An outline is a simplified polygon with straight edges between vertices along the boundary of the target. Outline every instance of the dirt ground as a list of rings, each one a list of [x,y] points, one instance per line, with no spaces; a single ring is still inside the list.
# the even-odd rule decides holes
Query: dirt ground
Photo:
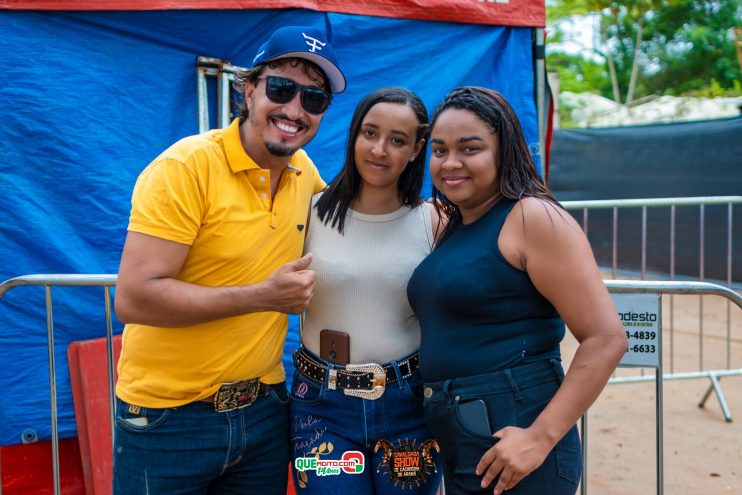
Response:
[[[664,493],[670,495],[689,495],[742,494],[742,376],[731,376],[719,380],[733,417],[733,423],[726,422],[715,394],[711,395],[702,409],[697,405],[712,382],[707,378],[665,381],[663,389],[664,413]],[[594,495],[641,495],[657,493],[656,412],[656,385],[653,381],[638,383],[610,384],[588,412],[587,493]],[[730,354],[732,368],[742,368],[742,310],[731,304],[727,320],[727,300],[717,296],[698,296],[672,296],[674,330],[670,330],[670,295],[663,295],[663,362],[665,375],[673,366],[675,373],[727,369],[727,321],[730,322],[731,339]],[[562,344],[564,361],[567,366],[577,345],[569,335]],[[619,369],[616,376],[638,376],[641,372],[636,369]],[[701,346],[699,316],[703,303],[703,357],[699,351]],[[669,347],[672,332],[674,352]],[[645,374],[654,374],[654,370],[646,370]]]

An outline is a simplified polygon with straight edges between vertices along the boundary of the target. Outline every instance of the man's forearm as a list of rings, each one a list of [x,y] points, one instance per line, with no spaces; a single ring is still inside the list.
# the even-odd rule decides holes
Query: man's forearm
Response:
[[[115,305],[117,315],[120,321],[162,327],[184,327],[233,316],[270,310],[270,296],[266,281],[252,285],[217,287],[209,287],[181,281],[173,278],[159,278],[145,282],[135,289],[127,289],[117,290]]]

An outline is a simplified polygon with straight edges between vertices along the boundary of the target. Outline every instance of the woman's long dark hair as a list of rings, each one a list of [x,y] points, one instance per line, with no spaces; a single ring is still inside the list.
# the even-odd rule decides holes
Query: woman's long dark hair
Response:
[[[498,138],[497,176],[499,184],[499,192],[501,197],[512,199],[520,199],[524,197],[537,197],[559,206],[559,203],[545,185],[538,172],[532,159],[517,116],[508,102],[500,93],[486,88],[470,86],[455,89],[447,95],[434,111],[431,124],[431,129],[435,127],[437,120],[443,112],[449,109],[460,109],[470,111],[480,118]],[[448,218],[448,223],[440,238],[439,243],[445,239],[462,220],[460,209],[434,186],[433,191],[434,205],[440,216]]]
[[[358,104],[354,112],[350,126],[346,148],[345,160],[341,170],[328,186],[316,204],[319,219],[325,223],[331,222],[332,228],[337,227],[342,234],[348,209],[360,191],[362,181],[355,162],[355,144],[359,134],[363,120],[370,109],[378,103],[390,103],[408,105],[416,115],[418,124],[415,137],[415,144],[426,137],[428,129],[428,114],[423,102],[416,94],[402,87],[382,87],[366,95]],[[413,160],[408,163],[398,180],[398,196],[403,205],[415,206],[421,202],[420,196],[425,168],[426,154],[426,147],[423,147]]]

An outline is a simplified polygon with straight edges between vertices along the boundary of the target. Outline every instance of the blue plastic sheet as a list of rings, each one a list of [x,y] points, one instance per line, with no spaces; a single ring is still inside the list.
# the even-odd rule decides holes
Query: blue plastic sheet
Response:
[[[183,137],[197,132],[196,57],[203,54],[248,67],[260,43],[278,26],[311,24],[328,31],[348,81],[348,90],[336,97],[315,139],[306,148],[327,181],[335,175],[342,163],[348,125],[356,102],[368,91],[384,85],[404,85],[421,95],[430,112],[449,90],[464,83],[491,87],[505,94],[520,115],[528,143],[537,143],[531,40],[531,29],[406,20],[294,10],[95,12],[0,11],[0,260],[0,282],[19,275],[46,273],[116,273],[126,231],[132,188],[140,171],[166,147]],[[25,287],[11,290],[0,301],[0,445],[18,444],[25,429],[35,430],[41,440],[51,436],[47,338],[43,288]],[[103,288],[54,288],[54,347],[60,438],[74,436],[76,431],[65,349],[73,341],[103,336],[105,332]],[[293,318],[287,349],[298,346],[297,320]],[[431,182],[426,178],[423,195],[430,196]]]

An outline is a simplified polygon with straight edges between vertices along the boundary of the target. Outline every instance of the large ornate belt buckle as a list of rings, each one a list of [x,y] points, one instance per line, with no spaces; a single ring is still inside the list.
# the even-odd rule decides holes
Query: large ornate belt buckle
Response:
[[[344,389],[344,395],[353,396],[373,400],[380,398],[384,394],[386,383],[386,373],[384,369],[381,365],[374,363],[366,364],[349,364],[345,366],[345,371],[364,373],[372,373],[371,385],[371,389]]]
[[[260,387],[260,383],[258,379],[248,380],[223,384],[214,396],[214,408],[216,412],[226,412],[251,405],[258,398]]]

